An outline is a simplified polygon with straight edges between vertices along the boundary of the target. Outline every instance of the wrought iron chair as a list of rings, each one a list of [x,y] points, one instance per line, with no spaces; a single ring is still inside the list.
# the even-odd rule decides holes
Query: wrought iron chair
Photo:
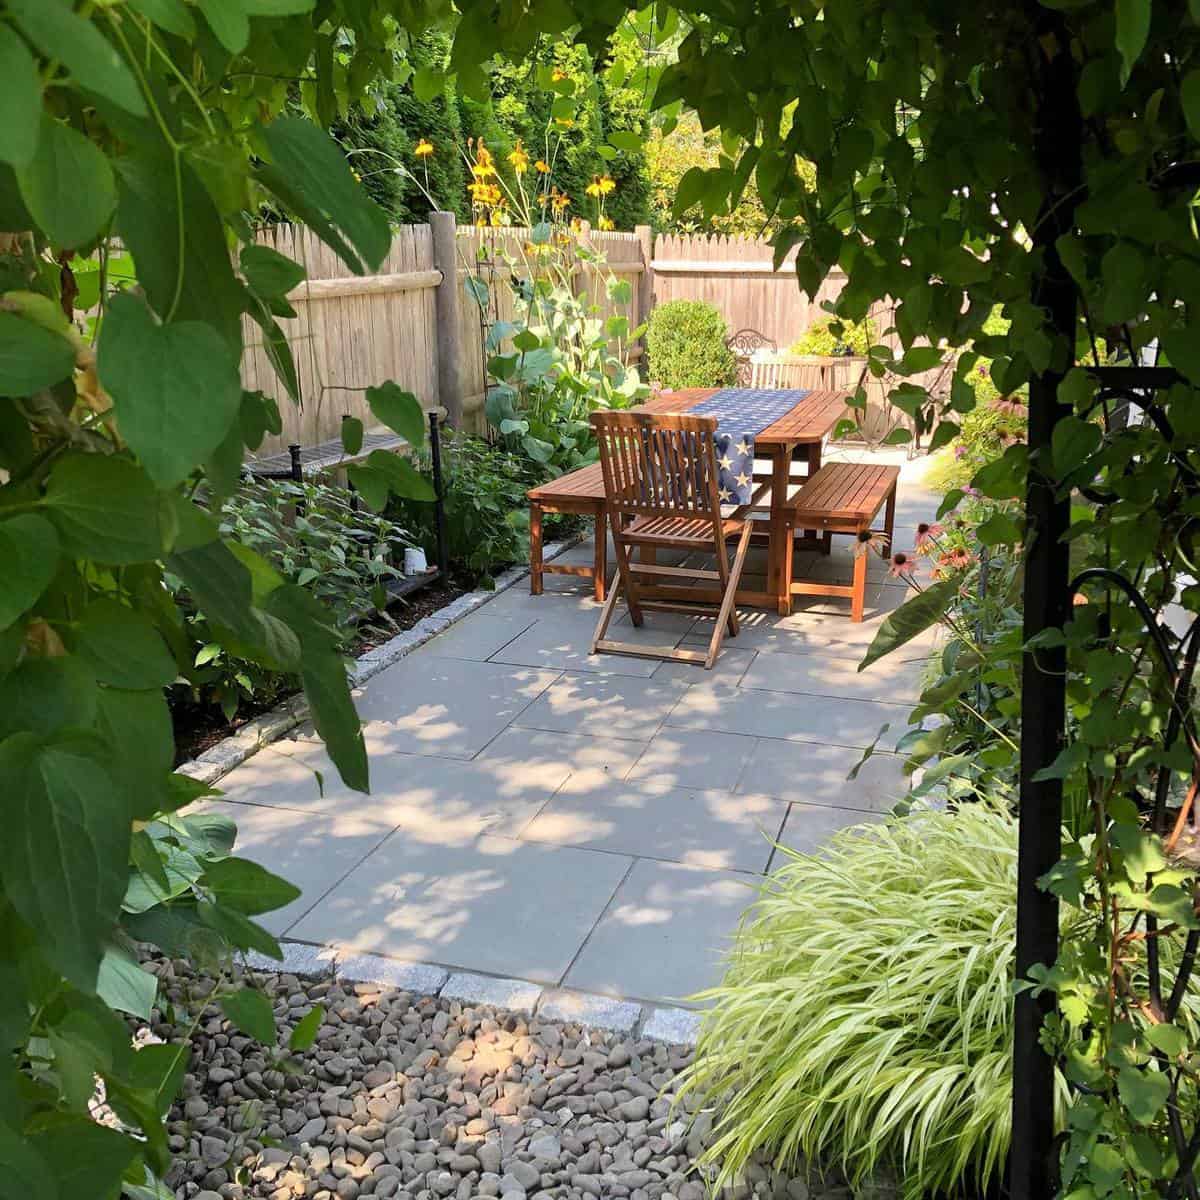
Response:
[[[722,515],[719,497],[714,417],[625,412],[596,412],[590,418],[597,437],[606,493],[606,510],[613,538],[618,574],[598,621],[591,652],[612,652],[713,666],[727,629],[731,637],[739,631],[734,600],[752,535],[748,509],[738,509],[730,518]],[[707,652],[610,640],[606,636],[618,599],[623,593],[634,626],[642,626],[644,609],[711,614],[716,605],[717,615]],[[634,561],[630,551],[662,548],[714,553],[717,570]],[[637,580],[640,575],[667,581],[668,586],[651,589]],[[694,588],[679,586],[684,580],[699,580],[718,587],[695,587],[695,599],[686,594]],[[732,563],[728,559],[727,542],[737,540]]]
[[[743,328],[734,333],[726,342],[727,347],[733,352],[737,365],[735,382],[737,386],[744,387],[752,386],[751,382],[753,371],[752,359],[756,352],[765,350],[774,352],[777,348],[777,342],[752,328]]]

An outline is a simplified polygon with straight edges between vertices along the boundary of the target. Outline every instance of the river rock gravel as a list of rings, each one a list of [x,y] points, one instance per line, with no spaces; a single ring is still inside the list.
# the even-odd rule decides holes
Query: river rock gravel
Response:
[[[676,1077],[691,1058],[689,1049],[454,1001],[417,996],[380,985],[247,972],[245,981],[272,996],[281,1048],[269,1051],[233,1029],[217,1007],[203,1005],[214,983],[183,964],[156,964],[176,1024],[160,1021],[152,1032],[171,1041],[182,1036],[183,1014],[200,1012],[192,1037],[194,1052],[181,1097],[168,1116],[168,1134],[177,1161],[167,1182],[179,1200],[355,1200],[359,1197],[428,1200],[446,1198],[700,1200],[710,1193],[706,1177],[694,1164],[712,1120],[689,1099],[672,1107]],[[809,1184],[753,1163],[726,1198],[774,1197],[809,1200]],[[306,1052],[289,1053],[286,1040],[297,1022],[318,1002],[325,1010],[316,1041]],[[828,1180],[812,1190],[830,1198],[849,1194]]]

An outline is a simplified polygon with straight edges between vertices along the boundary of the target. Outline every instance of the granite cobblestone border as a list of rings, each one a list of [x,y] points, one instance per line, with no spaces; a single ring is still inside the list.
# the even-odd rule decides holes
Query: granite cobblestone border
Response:
[[[271,710],[252,720],[199,755],[176,768],[177,772],[211,786],[268,745],[278,740],[308,719],[310,709],[301,693],[289,698]],[[467,593],[356,659],[350,674],[351,686],[360,686],[375,675],[386,669],[528,576],[529,566],[516,566],[500,574],[491,590],[480,589]],[[548,562],[584,541],[585,534],[545,546],[544,557]]]
[[[379,955],[339,952],[337,948],[297,942],[280,942],[284,955],[282,963],[255,951],[246,956],[247,965],[254,971],[284,972],[301,977],[383,985],[418,995],[457,1001],[467,1006],[485,1006],[536,1016],[542,1019],[573,1024],[675,1045],[695,1046],[703,1015],[687,1008],[648,1004],[608,996],[552,987],[520,979],[456,971],[434,964],[396,960]]]

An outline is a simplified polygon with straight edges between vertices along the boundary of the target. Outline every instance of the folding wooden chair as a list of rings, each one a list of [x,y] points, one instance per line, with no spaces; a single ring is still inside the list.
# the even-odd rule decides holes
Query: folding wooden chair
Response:
[[[590,417],[598,442],[618,574],[601,614],[591,647],[592,652],[610,652],[703,664],[707,670],[713,667],[726,630],[735,637],[738,630],[735,596],[750,542],[751,526],[747,509],[740,509],[731,517],[722,517],[718,488],[718,470],[714,436],[716,417],[626,412],[597,412]],[[707,652],[608,640],[606,635],[619,595],[624,594],[634,626],[643,625],[643,610],[712,613],[713,601],[699,598],[660,600],[643,596],[637,576],[711,581],[719,584],[718,614]],[[715,553],[716,571],[633,560],[630,550],[662,548]],[[727,541],[738,539],[732,565],[728,560]]]

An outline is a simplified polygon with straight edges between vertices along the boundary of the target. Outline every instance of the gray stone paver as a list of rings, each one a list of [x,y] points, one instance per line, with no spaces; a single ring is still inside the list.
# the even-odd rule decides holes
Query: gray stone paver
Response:
[[[908,788],[897,756],[877,753],[850,782],[846,776],[885,721],[892,725],[881,749],[902,734],[934,636],[927,634],[863,673],[856,668],[880,621],[907,594],[882,561],[870,562],[866,622],[850,623],[847,600],[799,599],[791,617],[749,610],[710,674],[689,665],[586,654],[598,611],[588,580],[547,576],[545,595],[531,597],[523,580],[491,599],[475,594],[423,623],[416,648],[388,644],[359,666],[356,696],[373,771],[370,797],[344,787],[308,725],[252,757],[221,780],[226,797],[210,807],[233,815],[242,830],[238,849],[303,886],[303,897],[265,923],[301,943],[286,946],[289,958],[329,971],[335,948],[338,965],[408,990],[456,994],[464,1001],[568,1012],[584,1023],[641,1022],[646,1036],[681,1042],[695,1037],[696,1017],[673,1006],[720,979],[722,959],[759,876],[784,860],[771,841],[809,852],[845,824],[879,818]],[[622,639],[702,646],[712,625],[685,615],[653,613],[640,631],[621,612],[613,634]],[[911,547],[916,520],[931,519],[937,500],[912,483],[919,472],[906,465],[895,546]],[[847,580],[854,561],[843,538],[829,555],[798,559],[797,569],[815,578]],[[591,562],[589,541],[568,551],[570,561]],[[757,550],[748,571],[763,571]]]

